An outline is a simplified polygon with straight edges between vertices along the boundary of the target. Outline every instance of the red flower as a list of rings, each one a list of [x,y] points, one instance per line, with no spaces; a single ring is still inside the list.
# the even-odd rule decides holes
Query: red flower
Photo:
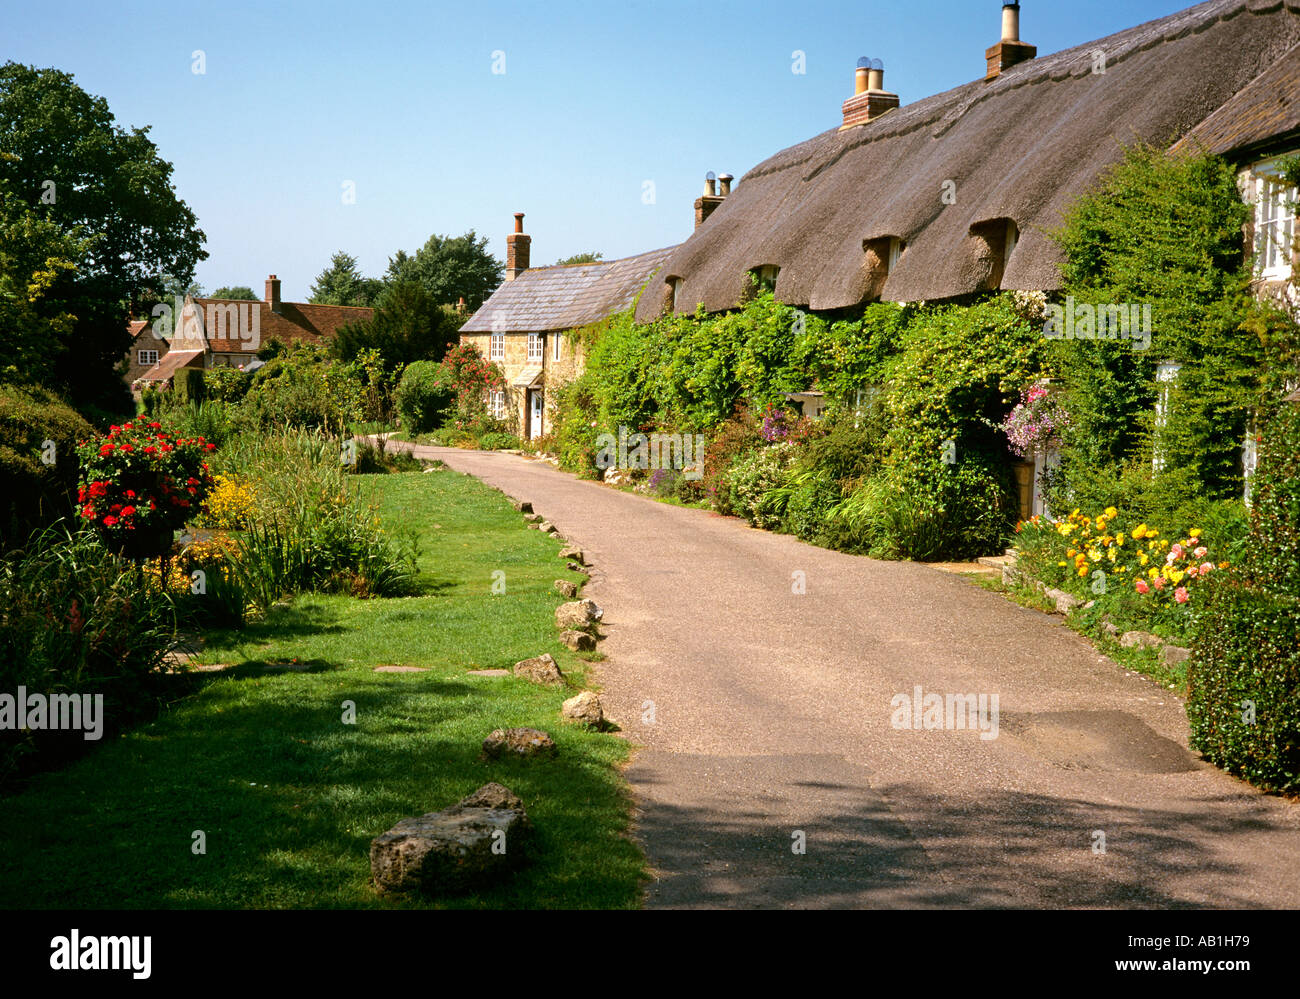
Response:
[[[132,490],[127,490],[125,495],[129,498],[136,498],[136,493]]]
[[[156,422],[148,424],[148,428],[151,429],[157,430],[161,429],[161,424]]]
[[[126,506],[121,511],[123,517],[133,517],[137,512],[135,506]]]
[[[112,527],[118,523],[118,518],[110,515],[103,518],[103,524],[108,527]]]
[[[134,450],[132,445],[125,443],[120,445],[120,448],[122,451],[129,452]]]
[[[95,517],[95,512],[92,506],[87,505],[82,508],[81,515],[84,517],[90,519]]]
[[[103,481],[97,481],[92,483],[89,490],[89,494],[91,498],[101,498],[105,496],[107,492],[107,483]]]
[[[101,456],[106,456],[112,453],[115,449],[115,445],[111,444],[105,444],[101,447],[99,452]]]

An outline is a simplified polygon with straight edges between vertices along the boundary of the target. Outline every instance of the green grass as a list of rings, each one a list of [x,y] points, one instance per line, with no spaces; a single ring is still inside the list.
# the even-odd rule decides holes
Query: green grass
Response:
[[[385,522],[414,530],[420,543],[421,596],[364,600],[338,596],[306,596],[244,631],[210,634],[203,661],[246,664],[229,675],[212,674],[197,694],[62,771],[43,775],[0,803],[0,905],[13,908],[190,907],[631,907],[637,905],[645,861],[626,835],[630,803],[618,768],[627,753],[622,739],[561,724],[558,704],[580,688],[585,663],[557,642],[553,580],[567,575],[555,540],[527,529],[502,495],[459,473],[443,471],[372,477]],[[380,898],[369,885],[368,841],[404,817],[445,807],[491,779],[521,795],[537,830],[532,862],[509,880],[472,896]],[[543,727],[557,739],[559,758],[545,763],[480,762],[479,745],[491,728],[517,726]],[[468,668],[502,667],[545,651],[555,656],[570,679],[571,688],[551,691],[514,678],[468,677]],[[312,672],[263,673],[261,661],[317,660]],[[425,665],[425,673],[377,674],[374,665]],[[491,595],[495,570],[505,571],[506,594]],[[345,700],[356,703],[356,725],[341,723]],[[206,855],[192,853],[192,833],[206,833]]]

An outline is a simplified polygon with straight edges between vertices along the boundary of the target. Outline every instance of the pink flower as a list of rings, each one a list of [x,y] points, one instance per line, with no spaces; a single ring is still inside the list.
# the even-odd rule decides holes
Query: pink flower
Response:
[[[1194,552],[1194,556],[1198,558],[1204,558],[1207,553],[1208,553],[1208,549],[1204,546],[1197,547]]]
[[[1172,547],[1169,554],[1171,561],[1175,558],[1181,558],[1185,551],[1184,547],[1180,543],[1176,543]]]
[[[1212,562],[1206,561],[1200,565],[1199,570],[1201,575],[1205,575],[1213,571],[1215,567]]]
[[[1175,592],[1175,599],[1177,603],[1182,604],[1187,602],[1189,598],[1187,589],[1184,587],[1178,587]]]
[[[1145,595],[1151,590],[1145,580],[1139,579],[1135,583],[1135,587],[1138,593]]]
[[[1156,590],[1163,590],[1165,583],[1165,578],[1158,576],[1154,579],[1153,584]]]

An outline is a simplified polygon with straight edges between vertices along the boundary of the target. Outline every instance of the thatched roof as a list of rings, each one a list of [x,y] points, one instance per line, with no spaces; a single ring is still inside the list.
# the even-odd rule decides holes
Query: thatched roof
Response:
[[[503,283],[461,329],[462,333],[485,332],[540,332],[568,330],[588,325],[627,308],[648,279],[677,247],[669,247],[631,257],[589,264],[541,267],[526,270],[514,280]]]
[[[992,286],[1039,291],[1059,287],[1059,253],[1044,233],[1060,224],[1063,210],[1121,156],[1121,146],[1139,140],[1167,147],[1215,112],[1300,43],[1300,0],[1215,0],[1109,37],[1014,66],[989,83],[981,80],[891,111],[863,126],[840,131],[836,107],[826,108],[830,131],[777,154],[751,170],[703,226],[668,258],[655,281],[680,278],[677,311],[692,311],[700,301],[710,312],[733,308],[747,291],[749,271],[764,264],[780,267],[774,292],[780,301],[821,310],[857,305],[872,294],[894,301],[946,299]],[[865,242],[900,237],[907,248],[881,287],[876,263],[879,245]],[[997,241],[1003,218],[1016,222],[1020,239],[1001,276]],[[648,322],[660,312],[665,298],[652,287],[638,302],[637,318]],[[955,183],[955,205],[942,201],[945,180]],[[1105,53],[1105,73],[1095,75],[1093,52]],[[969,62],[980,64],[980,46],[972,41]]]

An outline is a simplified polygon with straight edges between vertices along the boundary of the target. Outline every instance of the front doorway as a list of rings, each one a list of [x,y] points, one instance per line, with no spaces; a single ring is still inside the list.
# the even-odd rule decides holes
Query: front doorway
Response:
[[[527,435],[530,440],[541,436],[543,431],[543,391],[539,389],[529,389],[528,394],[528,422]]]

